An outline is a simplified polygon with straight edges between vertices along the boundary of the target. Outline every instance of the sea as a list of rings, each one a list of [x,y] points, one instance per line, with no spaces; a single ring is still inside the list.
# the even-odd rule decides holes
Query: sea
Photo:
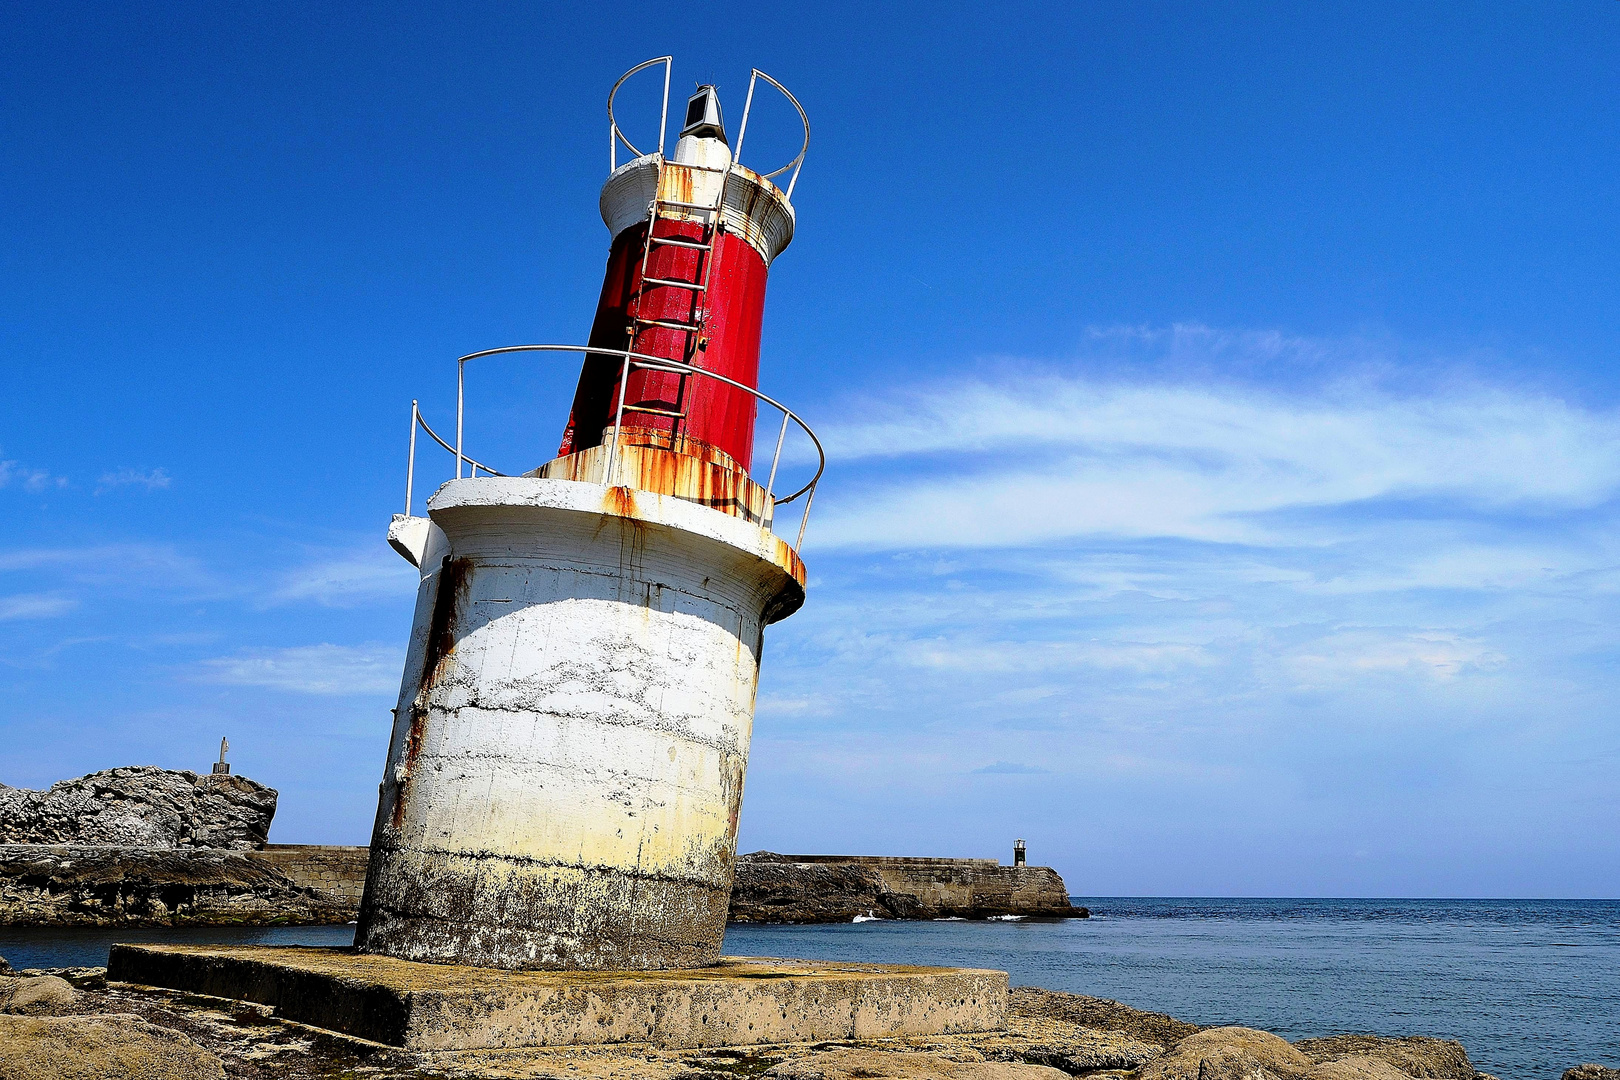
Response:
[[[1227,899],[1075,897],[1093,912],[1091,920],[886,921],[794,926],[731,926],[725,940],[727,954],[982,967],[1009,971],[1012,983],[1104,997],[1201,1024],[1237,1024],[1269,1030],[1291,1040],[1347,1032],[1427,1035],[1460,1040],[1477,1068],[1506,1080],[1556,1080],[1566,1068],[1588,1061],[1620,1068],[1620,901],[1502,900]],[[150,930],[0,928],[0,953],[16,967],[101,966],[113,941],[255,942],[271,944],[351,944],[353,926]]]

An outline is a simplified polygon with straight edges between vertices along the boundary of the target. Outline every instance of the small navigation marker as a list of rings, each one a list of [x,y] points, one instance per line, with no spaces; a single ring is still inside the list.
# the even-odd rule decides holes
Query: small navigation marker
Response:
[[[230,766],[225,759],[229,746],[227,739],[222,738],[220,746],[220,754],[219,759],[213,766],[212,770],[213,774],[229,774],[231,770]]]
[[[1022,867],[1026,865],[1026,843],[1024,839],[1015,839],[1013,858],[1013,863],[1014,867]]]

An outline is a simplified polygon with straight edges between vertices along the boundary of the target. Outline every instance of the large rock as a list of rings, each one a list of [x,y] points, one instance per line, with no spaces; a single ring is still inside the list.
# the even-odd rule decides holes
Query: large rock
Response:
[[[71,844],[171,848],[180,847],[246,849],[264,847],[276,806],[277,791],[243,777],[167,770],[151,766],[117,768],[57,783],[45,792],[0,786],[0,844]]]
[[[1383,1060],[1407,1076],[1424,1080],[1474,1080],[1476,1073],[1463,1046],[1455,1041],[1418,1036],[1386,1037],[1353,1034],[1303,1040],[1295,1044],[1296,1049],[1316,1063],[1328,1063],[1355,1056],[1366,1056]]]
[[[1199,1026],[1160,1013],[1141,1011],[1111,1000],[1028,987],[1017,987],[1010,991],[1009,1010],[1010,1016],[1051,1019],[1094,1029],[1121,1033],[1134,1041],[1160,1049],[1171,1047],[1199,1031]],[[1097,1066],[1118,1068],[1132,1066]]]
[[[0,1016],[0,1080],[223,1080],[225,1074],[221,1060],[178,1032],[123,1014],[65,1017]]]
[[[772,1080],[1066,1080],[1068,1074],[1050,1067],[1018,1063],[957,1061],[932,1053],[911,1053],[853,1048],[839,1048],[814,1053],[807,1057],[778,1064],[763,1074]]]
[[[1587,1063],[1566,1070],[1562,1076],[1562,1080],[1620,1080],[1620,1069],[1609,1068],[1595,1063]]]
[[[52,1013],[74,1004],[79,995],[70,983],[57,976],[45,975],[35,977],[13,978],[0,978],[0,1014],[23,1014],[28,1015]]]
[[[1148,1063],[1136,1074],[1138,1080],[1304,1080],[1314,1062],[1276,1034],[1241,1027],[1220,1027],[1202,1030],[1181,1040],[1162,1056]]]
[[[1381,1058],[1365,1055],[1353,1055],[1330,1062],[1313,1066],[1307,1074],[1307,1080],[1412,1080],[1409,1076]]]
[[[207,924],[344,923],[353,917],[348,904],[294,883],[285,873],[245,852],[211,849],[190,850],[0,845],[0,925],[84,925],[117,926]]]

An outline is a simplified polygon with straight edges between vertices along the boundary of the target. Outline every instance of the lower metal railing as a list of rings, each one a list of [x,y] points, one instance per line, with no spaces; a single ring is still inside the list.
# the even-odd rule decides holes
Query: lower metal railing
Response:
[[[574,353],[615,357],[621,360],[616,404],[603,481],[606,486],[617,486],[619,461],[618,451],[626,408],[625,395],[630,372],[638,369],[704,377],[737,388],[783,413],[765,490],[767,499],[779,507],[805,497],[795,548],[802,546],[814,493],[825,468],[825,451],[812,429],[793,411],[770,396],[733,379],[682,362],[625,350],[572,345],[532,344],[489,349],[459,357],[458,372],[455,445],[438,435],[422,417],[417,400],[413,400],[406,485],[406,514],[410,515],[414,500],[414,477],[417,428],[421,430],[456,458],[456,479],[463,478],[464,469],[470,469],[470,477],[477,477],[480,471],[493,477],[506,475],[468,456],[463,449],[465,406],[465,368],[468,361],[490,356],[528,352]],[[803,486],[786,497],[774,498],[774,490],[790,420],[808,436],[817,451],[818,463],[814,476]]]

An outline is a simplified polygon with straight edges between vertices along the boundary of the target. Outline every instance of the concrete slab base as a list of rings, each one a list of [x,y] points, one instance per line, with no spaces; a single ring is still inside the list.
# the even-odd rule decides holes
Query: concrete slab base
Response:
[[[662,972],[564,972],[516,971],[421,963],[358,953],[348,948],[241,946],[115,945],[109,961],[108,979],[273,1006],[277,1017],[380,1043],[423,1051],[633,1043],[685,1048],[863,1039],[1000,1030],[1004,1028],[1009,986],[1005,971],[729,957],[712,967]]]

